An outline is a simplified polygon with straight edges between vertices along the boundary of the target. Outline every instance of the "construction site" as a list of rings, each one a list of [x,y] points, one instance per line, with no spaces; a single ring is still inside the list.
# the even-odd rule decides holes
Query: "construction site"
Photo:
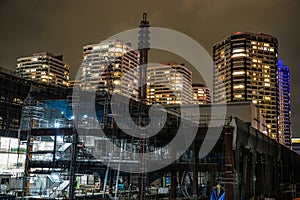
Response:
[[[157,199],[161,198],[172,199],[178,198],[187,199],[207,199],[213,192],[218,190],[220,195],[224,194],[227,199],[249,199],[253,197],[269,197],[287,199],[291,199],[298,196],[300,176],[299,170],[300,164],[299,155],[270,138],[255,128],[251,121],[243,121],[231,113],[229,105],[223,127],[209,127],[209,122],[206,114],[200,117],[195,138],[189,148],[183,152],[179,149],[169,149],[164,146],[173,139],[178,131],[178,127],[183,124],[185,134],[189,134],[191,127],[195,125],[191,120],[180,119],[178,107],[167,109],[167,123],[163,124],[160,133],[146,140],[131,136],[123,132],[124,127],[118,127],[110,113],[109,98],[99,95],[96,100],[99,112],[107,111],[106,120],[102,117],[95,120],[83,114],[75,125],[72,118],[70,99],[72,91],[52,88],[19,79],[9,74],[1,72],[1,81],[5,81],[5,87],[1,82],[1,113],[5,113],[6,118],[2,122],[1,137],[19,138],[19,146],[26,145],[26,151],[17,151],[17,155],[25,155],[24,164],[19,160],[14,160],[15,164],[10,168],[25,170],[18,176],[19,184],[11,185],[7,192],[14,192],[18,198],[35,199],[89,199]],[[171,154],[177,151],[181,153],[178,159],[161,169],[147,173],[131,173],[127,171],[140,166],[141,158],[135,153],[146,152],[158,152],[152,157],[147,158],[143,166],[151,168],[151,164],[169,162]],[[204,157],[199,159],[199,151],[209,128],[216,132],[221,132],[220,136],[210,153]],[[132,100],[130,107],[133,119],[140,115],[141,108],[145,111],[148,107]],[[14,129],[14,118],[20,118],[20,129]],[[128,100],[121,96],[118,99],[120,105]],[[106,137],[99,136],[99,130],[103,131]],[[18,98],[20,105],[12,104]],[[145,121],[150,120],[145,116]]]

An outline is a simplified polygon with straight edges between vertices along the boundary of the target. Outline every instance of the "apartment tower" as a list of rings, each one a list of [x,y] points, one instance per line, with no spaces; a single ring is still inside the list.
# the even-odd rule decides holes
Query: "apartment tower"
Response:
[[[159,65],[153,66],[148,66],[147,75],[147,102],[150,104],[159,103],[163,105],[174,105],[187,104],[191,104],[192,100],[192,73],[184,64],[180,64],[176,62],[164,62]]]
[[[63,55],[54,55],[50,53],[46,52],[41,53],[37,53],[30,56],[22,57],[17,59],[17,64],[16,75],[22,78],[55,86],[68,87],[69,85],[69,78],[70,66],[63,61]]]
[[[80,80],[80,85],[82,90],[102,92],[115,93],[137,100],[138,96],[138,82],[139,78],[138,69],[138,53],[132,49],[130,43],[125,43],[119,40],[115,39],[106,40],[98,44],[86,45],[83,49],[83,59],[81,75]]]
[[[236,32],[228,36],[217,43],[213,47],[213,55],[214,63],[216,66],[214,70],[214,83],[213,98],[215,103],[220,102],[222,98],[221,87],[225,86],[225,99],[229,102],[245,102],[250,101],[256,105],[265,118],[268,130],[268,135],[272,138],[278,140],[278,106],[277,102],[278,98],[277,67],[277,63],[278,41],[274,36],[261,33]]]
[[[210,104],[212,99],[211,98],[211,93],[210,89],[203,84],[198,83],[194,83],[192,84],[193,98],[193,104]]]
[[[291,147],[291,140],[292,136],[291,127],[291,116],[290,95],[290,74],[289,67],[284,65],[282,60],[279,60],[278,63],[278,107],[279,111],[278,126],[278,132],[279,142],[287,146],[287,147]]]

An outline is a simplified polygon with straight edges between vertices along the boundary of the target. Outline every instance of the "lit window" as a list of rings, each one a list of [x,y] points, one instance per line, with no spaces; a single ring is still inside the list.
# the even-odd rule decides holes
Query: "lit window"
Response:
[[[239,49],[235,49],[234,48],[233,53],[240,53],[245,51],[245,49],[243,48],[237,48]]]
[[[244,84],[239,84],[241,85],[234,85],[234,89],[243,89],[244,88]]]
[[[244,53],[238,53],[233,55],[232,54],[231,58],[239,57],[243,57],[248,56]]]
[[[114,84],[119,85],[120,83],[120,81],[118,80],[114,80]]]
[[[234,71],[232,75],[241,75],[245,73],[245,71],[235,71],[235,73]]]
[[[221,58],[224,58],[226,56],[224,54],[226,53],[223,51],[219,54],[221,54]]]
[[[265,100],[269,100],[272,99],[268,96],[265,96],[264,98]]]
[[[236,98],[242,98],[242,95],[240,94],[236,95],[233,96]]]

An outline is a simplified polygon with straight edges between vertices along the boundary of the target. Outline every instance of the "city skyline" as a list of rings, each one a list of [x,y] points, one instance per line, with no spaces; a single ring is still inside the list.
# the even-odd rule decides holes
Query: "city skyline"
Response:
[[[147,199],[204,198],[217,200],[224,199],[294,199],[300,196],[300,157],[299,153],[300,139],[296,124],[291,119],[300,120],[297,110],[290,106],[296,91],[290,84],[300,83],[289,76],[297,71],[297,53],[300,45],[299,36],[292,40],[289,30],[300,31],[290,26],[300,14],[300,2],[289,0],[293,7],[287,6],[283,0],[268,0],[260,2],[229,0],[204,2],[197,0],[184,1],[176,0],[167,0],[158,4],[148,2],[141,6],[139,1],[124,2],[115,0],[111,3],[102,1],[83,3],[48,2],[43,4],[36,0],[23,4],[12,5],[0,0],[0,22],[4,22],[0,42],[12,42],[0,53],[0,159],[4,161],[0,166],[1,196],[7,197],[76,199],[81,198],[104,199]],[[288,51],[281,47],[281,40],[277,33],[288,35]],[[18,21],[17,32],[8,33],[10,39],[2,37],[11,30],[10,21]],[[10,7],[22,9],[12,15],[4,9]],[[25,20],[38,22],[40,27],[35,28]],[[279,26],[282,18],[290,20],[284,22],[289,28]],[[15,68],[10,65],[10,58],[15,57]],[[81,47],[80,56],[76,54],[77,45]],[[74,23],[81,29],[73,30]],[[122,37],[129,32],[133,37]],[[22,34],[30,29],[31,35]],[[276,23],[276,29],[271,28]]]
[[[237,1],[223,2],[203,2],[193,1],[185,2],[179,1],[177,6],[169,1],[157,3],[133,1],[129,4],[120,1],[108,2],[95,1],[83,7],[81,3],[75,2],[71,4],[59,1],[60,9],[56,9],[56,2],[46,2],[42,4],[37,1],[23,3],[10,1],[2,1],[0,7],[1,23],[3,28],[0,34],[1,45],[0,65],[13,70],[16,68],[16,58],[36,52],[47,51],[57,54],[63,54],[66,62],[71,65],[71,79],[73,79],[81,62],[82,47],[87,44],[95,43],[119,32],[138,26],[141,13],[147,11],[152,25],[173,29],[184,33],[197,40],[212,56],[212,45],[227,35],[236,31],[245,31],[270,33],[279,39],[279,58],[284,60],[286,65],[290,66],[291,76],[291,101],[293,116],[292,122],[294,135],[300,137],[298,132],[300,119],[298,112],[300,108],[300,96],[296,89],[300,82],[294,78],[297,73],[297,65],[300,61],[297,57],[299,53],[299,29],[297,25],[300,19],[299,15],[300,2],[293,0],[289,2],[278,0],[276,1],[250,1],[241,2]],[[112,10],[116,11],[117,15],[108,15]],[[172,60],[167,56],[164,60]],[[151,51],[149,59],[153,58]],[[156,61],[163,61],[160,57]],[[83,13],[78,16],[74,13]],[[30,13],[35,10],[35,15]],[[243,12],[243,16],[238,15]]]

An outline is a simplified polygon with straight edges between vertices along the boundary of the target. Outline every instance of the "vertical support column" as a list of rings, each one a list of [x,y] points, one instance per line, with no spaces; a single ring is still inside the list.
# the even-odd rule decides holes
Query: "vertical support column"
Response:
[[[216,172],[215,167],[214,169],[210,171],[210,182],[209,189],[208,193],[211,194],[213,190],[213,188],[215,185],[213,184],[216,184],[216,180],[215,182],[216,178]]]
[[[139,198],[137,199],[141,200],[145,199],[145,195],[146,183],[147,174],[143,172],[141,173],[140,173],[138,181],[139,191]],[[140,154],[141,167],[144,171],[145,170],[147,166],[146,163],[147,161],[144,155],[144,154],[146,151],[147,145],[148,145],[144,138],[142,138],[141,141],[141,156]]]
[[[170,193],[169,191],[170,197],[169,195],[170,199],[174,199],[176,198],[176,194],[177,180],[176,172],[172,171],[171,174],[171,178]]]
[[[272,193],[272,189],[271,185],[272,183],[271,178],[272,180],[271,173],[272,175],[271,170],[272,170],[271,167],[271,156],[267,155],[265,156],[266,158],[266,163],[265,167],[266,165],[265,172],[265,183],[266,193],[264,194],[270,194]],[[291,167],[289,166],[288,166],[289,168]],[[291,170],[290,168],[289,171]]]
[[[141,173],[139,176],[138,181],[139,194],[139,198],[137,199],[142,200],[144,199],[144,174]]]
[[[263,185],[262,190],[262,194],[267,194],[266,185],[267,184],[266,179],[266,171],[267,167],[266,164],[267,160],[265,159],[267,159],[265,154],[263,154],[261,155],[262,161],[262,171],[261,169],[262,174],[261,178],[262,182],[262,187]]]
[[[112,194],[113,192],[113,185],[114,181],[113,183],[114,180],[115,170],[110,170],[109,173],[109,194]]]
[[[275,157],[274,164],[275,169],[274,171],[274,175],[275,181],[274,179],[275,190],[277,191],[276,193],[277,195],[280,194],[280,188],[281,190],[280,185],[281,181],[280,178],[281,180],[280,170],[280,166],[278,161]]]
[[[263,194],[262,187],[263,189],[263,181],[262,176],[263,178],[262,173],[263,170],[262,165],[262,158],[261,160],[262,155],[261,154],[257,154],[257,158],[256,171],[256,188],[255,186],[256,193],[258,196],[262,194]]]
[[[226,199],[234,199],[233,190],[233,185],[232,185],[234,181],[233,170],[233,128],[231,127],[226,127],[225,130],[225,135],[224,139],[225,145],[225,177],[226,181],[225,185],[226,195]]]
[[[252,172],[251,174],[252,168],[252,155],[250,151],[251,150],[247,150],[247,154],[246,167],[246,182],[245,186],[246,190],[246,199],[250,199],[252,195],[251,189],[252,177]]]
[[[177,178],[180,191],[181,189],[182,191],[182,183],[183,175],[183,171],[181,170],[182,171],[178,171]]]
[[[72,154],[70,165],[70,176],[69,193],[69,199],[73,200],[74,198],[75,200],[75,194],[76,180],[75,171],[77,164],[76,166],[77,152],[77,146],[78,136],[76,131],[74,127],[73,131],[72,142],[71,150]]]
[[[199,174],[197,168],[197,163],[199,163],[199,156],[198,158],[199,152],[200,150],[200,145],[196,145],[196,141],[194,141],[191,147],[191,148],[193,151],[192,161],[193,163],[194,168],[193,171],[193,195],[196,199],[198,195],[198,189],[199,187],[198,182],[198,178]],[[198,148],[197,146],[198,146],[199,146]]]
[[[252,187],[252,197],[255,197],[256,195],[256,180],[257,180],[255,168],[256,168],[257,156],[256,152],[254,150],[252,158],[252,167],[251,171]]]
[[[57,129],[54,129],[54,140],[53,153],[52,166],[52,170],[53,172],[55,167],[56,169],[56,164],[55,160],[57,159],[55,159],[56,155],[57,143]]]
[[[193,197],[197,197],[198,195],[198,172],[195,170],[194,169],[193,176],[193,181],[192,185],[193,183],[192,187]]]
[[[26,156],[24,174],[23,181],[23,185],[22,198],[23,200],[25,196],[29,196],[30,194],[29,188],[30,182],[30,174],[31,170],[29,164],[29,163],[32,159],[33,139],[34,139],[30,132],[28,132],[27,139],[27,143]]]
[[[281,151],[281,158],[278,164],[279,172],[280,176],[279,180],[280,186],[280,190],[278,191],[283,192],[283,186],[284,178],[284,174],[283,163],[284,163],[282,155],[282,149]]]

